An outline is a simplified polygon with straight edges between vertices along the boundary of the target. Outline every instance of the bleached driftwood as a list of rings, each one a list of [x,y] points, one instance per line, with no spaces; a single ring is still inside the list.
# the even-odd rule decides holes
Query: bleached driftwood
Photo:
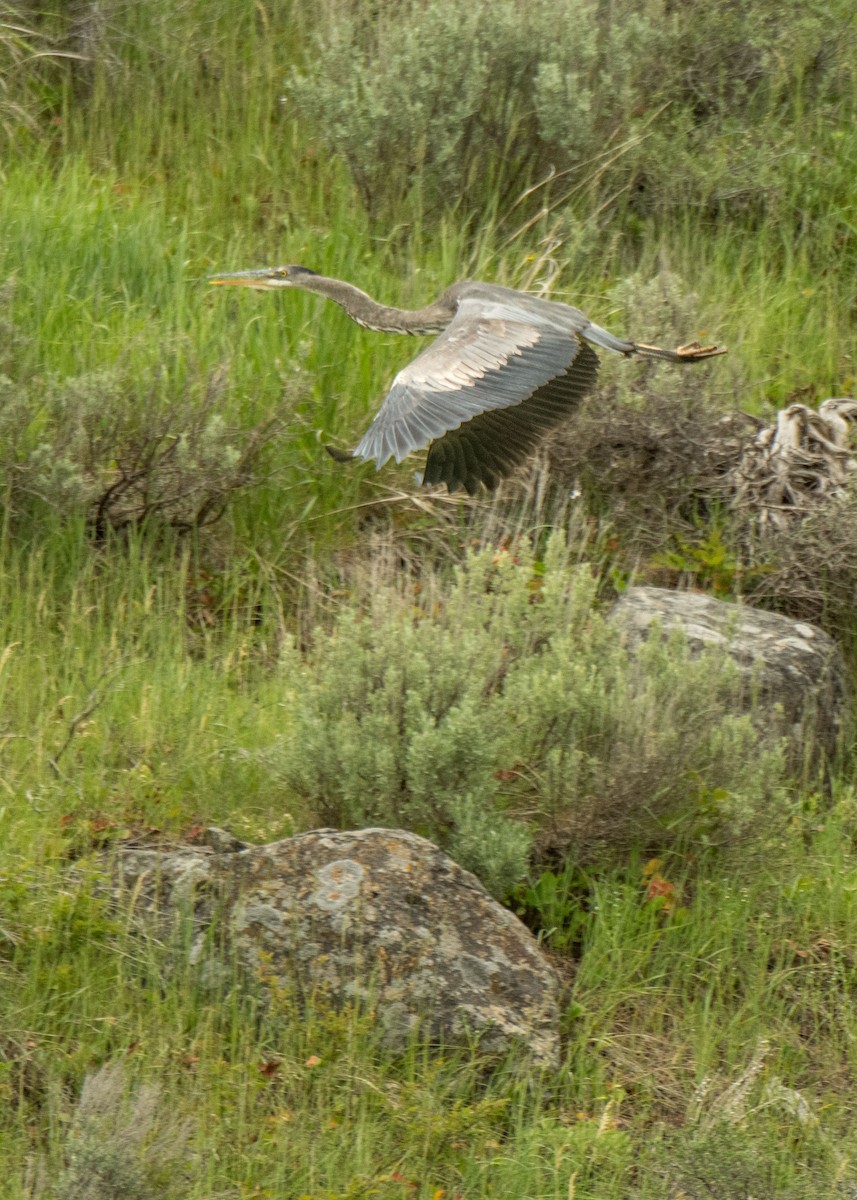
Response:
[[[818,503],[841,493],[857,471],[857,460],[849,442],[849,422],[857,417],[857,401],[850,398],[829,398],[815,410],[801,404],[792,404],[778,413],[773,424],[763,426],[743,450],[739,460],[728,475],[732,506],[752,513],[760,529],[784,529],[796,519],[812,511]]]

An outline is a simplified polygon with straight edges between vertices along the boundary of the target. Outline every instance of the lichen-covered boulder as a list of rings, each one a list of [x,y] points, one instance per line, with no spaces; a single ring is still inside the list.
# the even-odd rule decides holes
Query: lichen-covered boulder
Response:
[[[843,655],[833,638],[814,625],[737,603],[725,602],[700,593],[645,587],[630,587],[613,608],[610,619],[620,627],[630,649],[657,626],[667,633],[680,629],[692,653],[719,647],[734,661],[745,685],[739,700],[745,708],[753,709],[760,728],[789,739],[793,754],[802,758],[809,744],[829,755],[834,753],[850,713]]]
[[[339,1005],[355,1001],[373,1010],[389,1044],[402,1043],[417,1027],[422,1037],[445,1043],[463,1043],[476,1032],[485,1051],[503,1053],[516,1044],[525,1046],[535,1062],[549,1065],[558,1059],[558,978],[533,937],[520,921],[492,898],[477,880],[422,837],[398,830],[368,829],[354,832],[319,830],[260,847],[212,848],[120,851],[114,870],[116,896],[132,900],[138,919],[157,923],[161,933],[182,914],[197,930],[192,955],[198,956],[214,913],[249,977],[305,1000],[312,998]]]

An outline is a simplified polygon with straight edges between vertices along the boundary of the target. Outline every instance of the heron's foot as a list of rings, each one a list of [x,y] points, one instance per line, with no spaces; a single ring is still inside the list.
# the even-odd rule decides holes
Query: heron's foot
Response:
[[[699,342],[695,341],[681,346],[674,350],[642,343],[633,343],[631,352],[642,357],[680,363],[693,363],[726,353],[726,349],[712,345],[702,346]]]
[[[675,352],[678,357],[683,360],[692,362],[701,360],[727,353],[727,349],[719,347],[715,345],[703,346],[697,341],[682,345],[677,348]]]
[[[339,449],[327,443],[324,448],[331,458],[338,462],[349,462],[354,460],[355,456],[352,452]]]

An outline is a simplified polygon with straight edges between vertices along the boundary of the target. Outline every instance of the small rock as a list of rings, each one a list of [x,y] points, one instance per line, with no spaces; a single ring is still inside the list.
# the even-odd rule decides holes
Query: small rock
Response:
[[[793,754],[802,759],[809,740],[825,755],[834,756],[850,714],[844,657],[836,642],[822,630],[810,624],[737,603],[722,601],[700,593],[645,587],[630,587],[614,607],[610,617],[623,631],[629,648],[645,639],[656,625],[668,633],[681,629],[693,654],[717,645],[735,662],[746,685],[740,700],[745,711],[751,709],[761,727],[777,736],[788,736]]]

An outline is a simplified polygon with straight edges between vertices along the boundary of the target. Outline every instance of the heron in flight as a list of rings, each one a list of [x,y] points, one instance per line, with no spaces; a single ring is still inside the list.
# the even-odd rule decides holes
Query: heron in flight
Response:
[[[316,273],[306,267],[291,265],[212,276],[210,284],[261,289],[298,288],[332,299],[359,325],[375,331],[439,336],[398,374],[365,435],[350,454],[329,450],[338,459],[374,460],[379,470],[392,456],[399,463],[411,452],[429,447],[423,474],[424,484],[446,484],[450,492],[462,487],[473,496],[482,484],[491,489],[512,472],[595,386],[599,360],[592,346],[626,355],[692,364],[726,352],[722,349],[693,342],[673,351],[622,339],[597,326],[575,307],[493,284],[467,280],[450,286],[434,303],[415,311],[384,306],[350,283]]]

